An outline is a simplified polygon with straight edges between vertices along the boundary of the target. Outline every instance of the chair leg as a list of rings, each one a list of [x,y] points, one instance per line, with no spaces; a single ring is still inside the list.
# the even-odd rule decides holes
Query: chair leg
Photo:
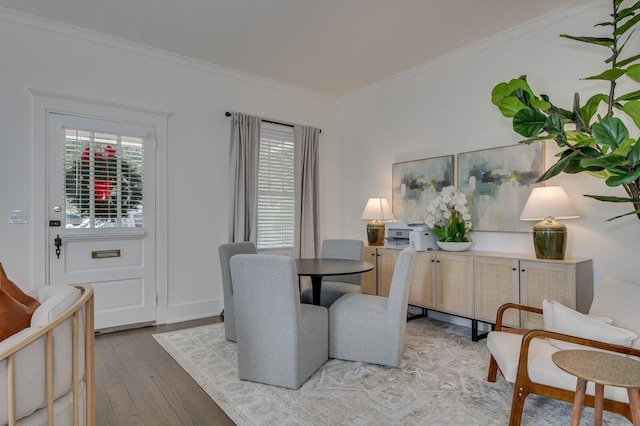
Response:
[[[517,381],[514,387],[514,391],[510,416],[509,425],[512,426],[520,426],[522,418],[522,414],[526,397],[527,397],[528,393],[525,393],[523,388],[519,386]]]
[[[487,381],[490,382],[495,382],[497,377],[497,373],[498,367],[497,363],[493,356],[491,355],[489,364]]]

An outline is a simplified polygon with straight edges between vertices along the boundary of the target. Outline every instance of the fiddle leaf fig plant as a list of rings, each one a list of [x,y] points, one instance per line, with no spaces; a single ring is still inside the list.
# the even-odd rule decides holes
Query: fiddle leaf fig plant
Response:
[[[640,128],[640,54],[626,55],[625,48],[640,21],[640,1],[611,0],[612,9],[611,20],[594,25],[612,30],[611,36],[603,37],[573,36],[561,33],[561,37],[606,48],[610,54],[604,62],[609,68],[598,74],[584,79],[602,81],[608,85],[608,92],[595,94],[582,104],[579,94],[575,93],[572,107],[564,109],[553,104],[549,96],[544,94],[536,95],[524,76],[497,84],[493,89],[491,99],[504,116],[511,119],[514,131],[526,138],[519,143],[528,144],[544,140],[554,140],[562,150],[557,155],[558,159],[537,181],[544,181],[561,173],[575,174],[585,172],[604,180],[609,187],[623,186],[628,197],[621,197],[602,195],[584,195],[601,201],[619,203],[632,203],[633,210],[607,220],[612,220],[629,215],[636,215],[640,220],[640,139],[636,139]],[[624,80],[625,87],[632,87],[632,91],[622,94],[616,94],[617,85]],[[634,125],[631,133],[626,123]],[[627,120],[615,117],[616,112]]]

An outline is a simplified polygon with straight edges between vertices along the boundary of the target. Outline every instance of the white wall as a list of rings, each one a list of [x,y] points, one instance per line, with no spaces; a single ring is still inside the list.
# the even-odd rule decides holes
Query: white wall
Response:
[[[511,30],[371,86],[342,100],[340,116],[345,147],[344,165],[345,169],[344,213],[346,233],[352,237],[365,238],[365,222],[358,219],[368,196],[386,196],[391,201],[391,165],[395,162],[446,155],[513,144],[522,138],[512,131],[510,121],[502,116],[489,100],[494,84],[525,74],[536,93],[547,93],[556,105],[571,109],[574,91],[581,93],[584,102],[591,94],[609,91],[605,83],[584,82],[578,79],[598,73],[605,69],[606,50],[560,38],[559,34],[594,35],[593,25],[608,19],[610,1],[572,7]],[[564,221],[570,231],[566,256],[592,258],[594,262],[594,279],[596,283],[606,274],[637,280],[637,267],[633,264],[640,245],[640,221],[634,216],[608,223],[605,219],[632,209],[631,205],[615,205],[586,198],[581,194],[605,194],[625,196],[622,188],[610,189],[601,181],[586,175],[571,176],[564,174],[547,182],[562,185],[582,215],[581,219]],[[531,233],[474,232],[474,249],[481,250],[533,253]],[[557,149],[554,142],[547,142],[547,165],[552,164]],[[638,42],[627,48],[627,54],[638,51]]]
[[[32,165],[33,151],[32,136],[33,126],[30,88],[173,113],[168,120],[168,189],[168,264],[159,266],[167,277],[168,292],[159,296],[166,301],[163,321],[175,321],[219,313],[222,308],[222,293],[217,247],[228,239],[228,152],[230,123],[224,111],[239,111],[288,122],[312,125],[322,129],[320,158],[324,168],[335,163],[341,151],[336,103],[334,99],[124,42],[0,9],[0,56],[2,60],[0,83],[0,258],[11,278],[26,290],[42,287],[43,283],[34,282],[35,271],[44,269],[45,260],[33,254],[44,251],[33,246],[46,239],[33,235],[34,224],[45,220],[44,213],[34,217],[34,193],[33,168],[43,165]],[[341,199],[333,196],[342,181],[341,171],[331,166],[332,171],[321,175],[321,199],[327,210],[321,217],[321,232],[339,234]],[[29,212],[29,223],[25,225],[8,224],[8,211],[21,208]]]

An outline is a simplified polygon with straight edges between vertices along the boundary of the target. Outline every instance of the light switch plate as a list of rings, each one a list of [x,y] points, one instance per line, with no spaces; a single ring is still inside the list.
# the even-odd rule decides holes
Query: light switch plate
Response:
[[[26,224],[27,222],[27,214],[25,210],[11,210],[9,213],[9,223],[12,224]]]

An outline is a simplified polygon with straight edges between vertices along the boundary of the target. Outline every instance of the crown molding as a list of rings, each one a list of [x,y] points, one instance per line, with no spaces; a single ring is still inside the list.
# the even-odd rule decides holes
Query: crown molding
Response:
[[[337,97],[306,89],[262,77],[234,69],[195,59],[168,51],[79,27],[5,8],[0,7],[0,20],[58,34],[106,46],[162,61],[180,65],[189,68],[236,80],[311,98],[324,102],[336,104],[338,100]]]
[[[354,91],[338,97],[338,103],[342,104],[366,95],[389,87],[404,81],[421,75],[430,71],[452,63],[464,58],[481,52],[551,25],[587,12],[605,3],[601,0],[580,1],[513,27],[491,36],[460,48],[376,82]]]

